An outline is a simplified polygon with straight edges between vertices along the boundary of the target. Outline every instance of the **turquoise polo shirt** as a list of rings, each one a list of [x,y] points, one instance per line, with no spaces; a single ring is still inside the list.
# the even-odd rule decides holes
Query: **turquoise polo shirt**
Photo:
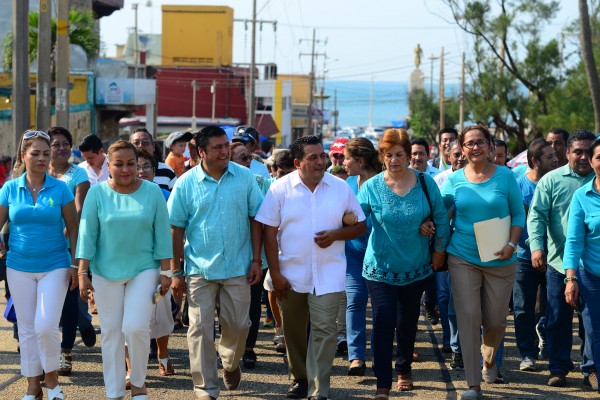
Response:
[[[26,186],[26,173],[21,176],[6,183],[0,191],[0,204],[8,209],[8,217],[10,224],[9,249],[7,256],[7,266],[18,271],[33,273],[39,273],[51,271],[60,268],[68,268],[72,262],[63,233],[63,224],[62,207],[72,202],[74,198],[66,183],[46,174],[43,188],[39,191],[35,205],[29,190]]]
[[[186,229],[186,242],[184,246],[186,275],[200,275],[208,280],[216,280],[242,276],[247,274],[252,258],[249,217],[255,217],[264,198],[252,172],[247,168],[230,162],[225,172],[218,181],[206,174],[201,165],[196,166],[179,178],[172,191],[167,205],[171,225]]]

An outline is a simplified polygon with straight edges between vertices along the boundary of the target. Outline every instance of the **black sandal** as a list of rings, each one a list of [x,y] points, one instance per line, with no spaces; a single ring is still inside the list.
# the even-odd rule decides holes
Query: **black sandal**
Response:
[[[256,366],[257,358],[256,353],[251,349],[246,349],[246,350],[242,358],[242,360],[243,364],[246,369],[252,369]]]

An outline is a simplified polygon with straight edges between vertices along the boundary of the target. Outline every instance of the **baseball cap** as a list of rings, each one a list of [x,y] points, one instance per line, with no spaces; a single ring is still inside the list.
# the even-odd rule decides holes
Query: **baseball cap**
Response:
[[[343,155],[344,153],[345,146],[348,140],[347,138],[337,138],[332,144],[330,148],[329,153],[330,155],[341,154]]]
[[[250,126],[238,126],[235,131],[232,141],[235,141],[236,137],[239,136],[249,135],[256,143],[259,143],[260,139],[260,135],[259,133],[254,127]]]
[[[193,136],[191,132],[172,132],[167,138],[165,142],[166,149],[170,149],[173,143],[179,140],[183,140],[187,142],[191,140]]]

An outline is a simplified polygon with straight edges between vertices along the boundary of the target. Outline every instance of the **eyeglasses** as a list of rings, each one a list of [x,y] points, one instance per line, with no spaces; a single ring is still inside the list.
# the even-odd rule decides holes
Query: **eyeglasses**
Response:
[[[145,165],[141,166],[139,164],[137,168],[138,172],[140,170],[144,172],[149,172],[153,171],[154,168],[150,165]]]
[[[32,130],[33,131],[28,131],[24,133],[23,138],[23,140],[27,140],[33,138],[37,136],[39,136],[47,140],[50,140],[50,138],[48,134],[42,131],[38,131]]]
[[[244,154],[240,156],[239,155],[239,159],[243,162],[246,162],[252,158],[248,155]]]
[[[488,146],[488,142],[484,140],[481,141],[473,142],[472,141],[464,143],[463,146],[464,147],[468,149],[474,149],[475,147],[476,146],[481,149],[485,148]]]
[[[142,146],[143,147],[152,145],[152,142],[148,141],[143,141],[135,140],[131,142],[134,146],[138,147]]]

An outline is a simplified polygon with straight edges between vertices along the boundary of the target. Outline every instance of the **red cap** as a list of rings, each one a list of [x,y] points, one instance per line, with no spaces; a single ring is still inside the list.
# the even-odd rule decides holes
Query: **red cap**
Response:
[[[349,139],[345,138],[337,138],[332,144],[330,148],[329,153],[331,155],[340,154],[344,154],[345,145]]]

